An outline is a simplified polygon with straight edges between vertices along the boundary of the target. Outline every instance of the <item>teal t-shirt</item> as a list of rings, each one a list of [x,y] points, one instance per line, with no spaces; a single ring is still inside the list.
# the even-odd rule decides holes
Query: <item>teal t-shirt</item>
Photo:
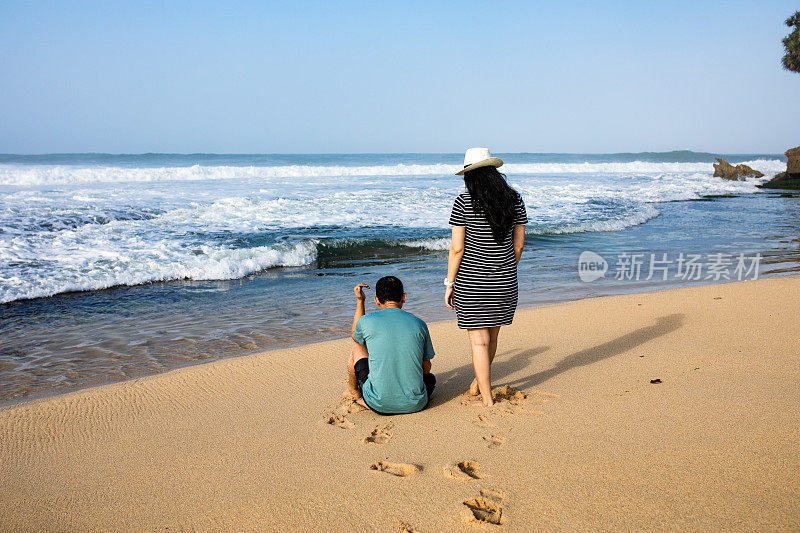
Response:
[[[422,361],[433,358],[434,352],[429,332],[426,323],[410,313],[398,308],[388,308],[364,315],[358,320],[353,336],[358,343],[366,346],[368,351],[369,375],[362,388],[363,397],[369,406],[382,413],[395,414],[415,412],[424,408],[428,400],[423,378]]]

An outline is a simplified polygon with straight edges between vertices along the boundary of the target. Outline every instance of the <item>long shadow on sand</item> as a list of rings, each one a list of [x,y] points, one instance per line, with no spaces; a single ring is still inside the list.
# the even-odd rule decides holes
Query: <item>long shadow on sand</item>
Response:
[[[657,319],[655,324],[639,328],[631,332],[599,345],[570,354],[551,368],[528,376],[503,383],[522,389],[534,387],[559,374],[578,367],[589,365],[607,358],[624,353],[638,346],[679,329],[683,325],[685,314],[670,314]],[[432,398],[432,406],[450,401],[460,395],[474,377],[472,365],[468,364],[437,375],[437,389]],[[531,366],[533,357],[548,350],[547,345],[530,349],[499,354],[492,365],[492,381],[497,384],[508,376]]]
[[[637,329],[629,333],[597,346],[576,352],[567,356],[551,368],[534,374],[528,377],[514,380],[504,383],[522,389],[536,386],[559,374],[578,367],[589,365],[607,358],[624,353],[649,341],[677,330],[683,325],[684,314],[671,314],[657,319],[655,324]],[[502,374],[498,372],[495,379],[502,379],[511,373]],[[493,374],[495,365],[492,364]]]

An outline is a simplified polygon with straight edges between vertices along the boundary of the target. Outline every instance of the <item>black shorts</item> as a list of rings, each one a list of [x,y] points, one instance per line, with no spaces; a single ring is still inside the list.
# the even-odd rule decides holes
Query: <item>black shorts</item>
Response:
[[[368,358],[361,358],[355,362],[354,367],[355,374],[360,392],[362,391],[363,386],[367,379],[369,374],[369,367]],[[436,383],[436,379],[433,373],[423,374],[423,379],[429,402]],[[378,414],[385,414],[369,407]]]

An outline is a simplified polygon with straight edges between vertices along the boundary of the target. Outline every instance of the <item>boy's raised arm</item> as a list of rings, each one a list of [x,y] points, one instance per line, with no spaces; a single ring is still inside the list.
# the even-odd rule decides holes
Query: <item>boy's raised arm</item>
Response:
[[[351,332],[351,336],[355,331],[357,322],[365,313],[365,296],[363,292],[364,288],[368,289],[370,288],[367,284],[360,283],[353,289],[356,296],[356,308],[352,325]]]

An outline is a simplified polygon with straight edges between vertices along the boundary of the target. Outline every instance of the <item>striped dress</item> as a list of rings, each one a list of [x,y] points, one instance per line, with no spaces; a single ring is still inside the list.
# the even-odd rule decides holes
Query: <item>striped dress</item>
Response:
[[[493,237],[490,226],[484,215],[473,210],[469,192],[464,192],[455,199],[449,222],[451,226],[465,227],[464,253],[454,281],[454,303],[458,319],[458,328],[467,329],[508,325],[512,323],[518,299],[517,268],[513,246],[513,227],[508,233],[502,243],[498,244]],[[515,225],[525,225],[527,221],[526,210],[521,196],[517,195]]]

